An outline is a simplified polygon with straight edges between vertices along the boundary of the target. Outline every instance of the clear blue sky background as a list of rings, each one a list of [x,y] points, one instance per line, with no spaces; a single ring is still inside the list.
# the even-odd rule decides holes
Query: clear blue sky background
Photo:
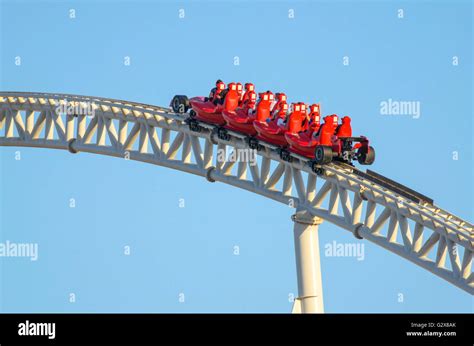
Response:
[[[349,2],[271,1],[185,1],[1,1],[0,90],[59,92],[116,98],[167,106],[173,94],[206,95],[215,79],[253,81],[259,89],[285,91],[292,101],[321,102],[323,112],[352,116],[354,133],[368,135],[379,154],[373,169],[433,197],[438,205],[473,222],[472,57],[472,1]],[[1,176],[0,241],[39,243],[39,259],[35,263],[25,258],[0,258],[0,310],[8,312],[290,312],[289,293],[297,294],[291,214],[292,208],[222,184],[208,184],[204,179],[156,166],[88,154],[77,154],[43,149],[1,148]],[[365,241],[365,260],[322,256],[325,304],[326,312],[473,312],[472,296],[397,256]],[[421,117],[380,115],[380,102],[389,99],[421,102]],[[354,236],[328,223],[322,223],[320,235],[321,248],[330,242],[356,243]],[[288,19],[288,9],[295,9],[295,19]],[[131,256],[124,256],[124,246],[131,246]],[[76,303],[68,302],[70,292],[76,294]],[[69,9],[76,9],[76,19],[69,18]],[[69,208],[69,198],[76,199],[76,208]],[[233,255],[233,246],[240,246],[240,256]],[[124,56],[131,58],[131,66],[124,66]],[[452,66],[453,55],[459,58],[459,66]],[[397,10],[404,9],[404,18],[399,20]],[[343,66],[344,55],[350,58],[349,66]],[[185,294],[185,303],[178,302],[180,292]],[[14,65],[16,56],[21,56],[21,66]],[[234,66],[234,56],[240,57],[240,66]],[[185,208],[179,208],[179,198],[185,199]],[[180,8],[185,9],[185,19],[178,16]],[[459,153],[459,160],[453,160],[453,150]],[[21,161],[14,160],[19,149]]]

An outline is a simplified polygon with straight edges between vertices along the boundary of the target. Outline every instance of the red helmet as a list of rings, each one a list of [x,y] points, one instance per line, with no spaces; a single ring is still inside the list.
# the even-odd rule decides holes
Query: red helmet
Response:
[[[276,93],[276,97],[277,101],[287,101],[287,97],[286,94],[282,93]]]
[[[256,92],[252,91],[250,91],[249,93],[248,91],[248,95],[247,104],[248,106],[253,107],[255,104],[257,99],[257,95]]]
[[[318,113],[320,112],[320,108],[319,104],[312,104],[310,107],[310,113]]]
[[[228,86],[229,90],[236,91],[237,89],[237,84],[233,82],[230,82]]]
[[[299,103],[301,107],[301,112],[306,113],[306,104],[302,102]]]
[[[226,87],[225,82],[224,84],[221,80],[219,83],[216,83],[217,90],[221,90],[221,91],[225,89]]]
[[[313,112],[312,110],[310,117],[311,123],[314,125],[319,126],[320,124],[320,116],[319,112]]]
[[[248,91],[254,91],[255,89],[254,84],[250,83],[245,83],[245,90]]]
[[[243,87],[242,89],[242,85],[239,81],[239,83],[237,83],[237,90],[239,93],[240,95],[242,93]]]

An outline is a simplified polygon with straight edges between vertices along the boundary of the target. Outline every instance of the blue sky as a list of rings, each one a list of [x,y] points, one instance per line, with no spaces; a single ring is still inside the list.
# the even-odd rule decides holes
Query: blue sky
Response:
[[[254,1],[0,1],[0,90],[58,92],[115,98],[166,106],[174,94],[205,95],[216,79],[254,82],[259,90],[285,91],[292,101],[320,102],[323,114],[351,115],[354,133],[367,135],[378,153],[373,169],[432,197],[439,206],[473,222],[472,25],[472,1],[359,1]],[[0,257],[0,310],[8,312],[290,312],[289,294],[297,294],[291,214],[292,208],[219,183],[210,184],[201,178],[151,165],[88,154],[73,155],[55,150],[1,147],[1,170],[0,241],[39,243],[39,260]],[[357,242],[352,235],[326,222],[319,227],[326,312],[473,312],[473,297],[428,272],[364,240],[365,260],[323,256],[325,244]],[[389,99],[420,102],[420,117],[380,114],[380,103]],[[68,207],[71,197],[76,201],[76,208]],[[240,246],[240,255],[233,255],[234,246]],[[132,253],[124,256],[124,247],[129,246]],[[179,208],[179,199],[185,199],[185,208]],[[125,56],[130,58],[130,66],[124,64]],[[22,160],[14,160],[19,150]],[[71,292],[77,301],[69,301]],[[14,64],[18,56],[22,65]]]

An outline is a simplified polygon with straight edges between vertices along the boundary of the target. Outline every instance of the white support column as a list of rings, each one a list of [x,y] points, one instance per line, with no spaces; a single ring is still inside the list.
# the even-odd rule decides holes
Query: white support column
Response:
[[[321,270],[319,246],[318,227],[321,223],[322,219],[311,215],[305,211],[298,211],[292,217],[294,224],[295,255],[296,259],[298,287],[298,298],[294,301],[293,313],[323,313],[324,311]]]

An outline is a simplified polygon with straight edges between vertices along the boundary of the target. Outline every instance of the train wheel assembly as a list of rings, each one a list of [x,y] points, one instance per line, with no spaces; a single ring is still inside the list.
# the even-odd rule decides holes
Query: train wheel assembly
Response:
[[[257,139],[254,137],[248,137],[247,139],[247,143],[251,149],[259,151],[263,149],[262,145],[259,144]]]
[[[200,126],[198,121],[192,118],[188,118],[184,121],[189,125],[190,130],[194,132],[201,132],[203,128]]]
[[[358,162],[362,165],[371,165],[375,160],[375,151],[373,147],[369,145],[368,149],[368,153],[366,147],[363,147],[358,150],[358,158],[357,156]]]
[[[316,147],[315,152],[315,162],[320,165],[326,164],[332,161],[333,157],[333,152],[331,147],[320,145]]]
[[[171,102],[171,106],[172,110],[176,113],[182,114],[186,113],[189,109],[190,108],[190,104],[188,99],[187,96],[183,95],[175,95],[172,100]]]
[[[282,160],[288,162],[292,162],[292,155],[291,157],[290,152],[284,149],[279,149],[279,155]]]

